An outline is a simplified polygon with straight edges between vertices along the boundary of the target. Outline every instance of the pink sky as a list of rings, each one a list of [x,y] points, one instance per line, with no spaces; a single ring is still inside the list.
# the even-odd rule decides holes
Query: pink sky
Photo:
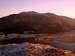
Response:
[[[30,11],[43,12],[41,13],[45,12],[48,12],[55,13],[55,14],[67,16],[75,18],[75,0],[0,0],[0,17],[7,16],[7,15],[21,12],[26,11]]]

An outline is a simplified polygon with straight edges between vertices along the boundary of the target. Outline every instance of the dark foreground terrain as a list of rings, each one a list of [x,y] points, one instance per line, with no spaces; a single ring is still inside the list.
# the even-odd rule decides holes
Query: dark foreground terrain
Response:
[[[55,36],[54,38],[55,34],[51,35],[46,34],[48,35],[44,34],[45,35],[41,34],[28,34],[30,35],[26,34],[28,35],[24,34],[9,34],[6,36],[2,35],[4,36],[1,35],[0,44],[0,56],[75,56],[75,44],[71,44],[71,46],[69,43],[65,43],[58,40],[55,40]],[[69,38],[71,38],[70,36]],[[61,39],[60,37],[59,39]],[[11,36],[13,37],[10,37]]]
[[[4,46],[0,46],[0,56],[69,56],[67,55],[71,56],[75,56],[73,52],[72,54],[72,52],[67,50],[59,49],[54,48],[49,45],[37,44],[26,43],[28,42],[20,44],[9,44]]]

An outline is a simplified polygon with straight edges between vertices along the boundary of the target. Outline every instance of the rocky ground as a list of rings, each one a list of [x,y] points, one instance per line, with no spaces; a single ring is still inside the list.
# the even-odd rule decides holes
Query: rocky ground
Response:
[[[9,36],[11,35],[11,36],[13,36],[13,37],[10,38],[9,37],[4,37],[4,38],[2,38],[2,40],[0,40],[0,56],[75,56],[75,53],[69,50],[67,50],[63,48],[57,48],[49,44],[47,44],[47,41],[41,41],[44,40],[43,38],[42,40],[39,39],[37,38],[37,39],[34,39],[34,38],[28,36],[30,38],[26,38],[27,37],[27,34],[26,37],[23,35],[18,36],[14,34],[10,34]],[[16,39],[16,38],[22,37],[23,39]],[[15,38],[14,36],[16,36]],[[17,40],[18,42],[16,42]],[[45,42],[44,44],[43,42]],[[10,43],[10,42],[12,42]],[[4,36],[4,35],[3,36]],[[24,37],[23,37],[24,36]],[[34,36],[33,36],[34,37]],[[14,39],[13,39],[14,38]],[[24,38],[25,38],[25,39]],[[11,41],[10,41],[11,40]],[[14,42],[13,41],[14,41]],[[25,42],[24,42],[25,41]]]
[[[49,45],[39,44],[34,44],[25,42],[25,43],[18,44],[14,44],[2,45],[0,47],[0,56],[75,56],[74,53],[71,52],[71,51],[60,49],[55,48]]]

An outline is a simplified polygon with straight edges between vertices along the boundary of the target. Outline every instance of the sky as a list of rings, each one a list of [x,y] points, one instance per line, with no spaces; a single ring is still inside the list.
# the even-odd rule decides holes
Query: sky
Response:
[[[14,14],[26,11],[34,11],[38,12],[43,13],[49,12],[54,13],[58,15],[62,15],[70,17],[75,18],[75,0],[0,0],[0,17],[2,17],[12,14]]]

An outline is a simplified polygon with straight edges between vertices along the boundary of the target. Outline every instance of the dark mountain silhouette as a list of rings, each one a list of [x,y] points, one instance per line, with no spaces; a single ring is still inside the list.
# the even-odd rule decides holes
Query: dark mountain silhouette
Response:
[[[17,33],[21,33],[25,31],[33,31],[33,33],[55,33],[62,32],[71,31],[75,30],[75,19],[74,19],[67,17],[63,16],[59,16],[52,13],[40,13],[32,11],[28,12],[23,12],[18,14],[14,14],[1,18],[0,19],[0,32],[9,33],[13,33],[13,32]]]

